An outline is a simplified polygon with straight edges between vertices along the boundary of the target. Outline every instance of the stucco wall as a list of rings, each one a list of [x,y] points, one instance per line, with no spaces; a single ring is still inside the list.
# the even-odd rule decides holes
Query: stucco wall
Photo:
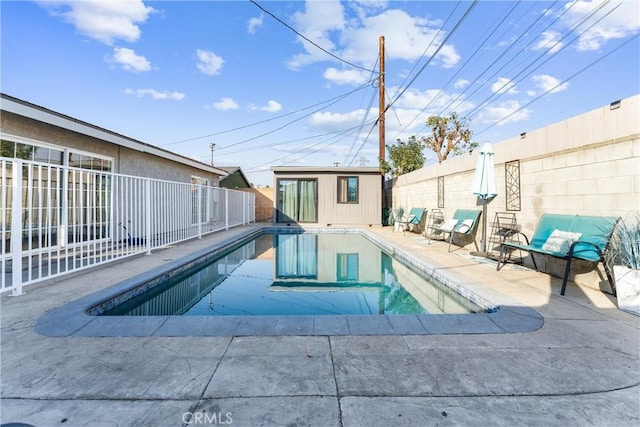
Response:
[[[113,172],[123,174],[181,182],[191,182],[191,176],[197,176],[208,179],[214,187],[218,185],[218,176],[209,172],[143,152],[137,151],[95,138],[47,124],[8,112],[3,111],[0,117],[0,128],[4,133],[30,139],[38,142],[76,149],[113,158]]]
[[[518,160],[520,167],[520,210],[515,212],[523,231],[530,237],[542,213],[625,216],[629,211],[640,209],[640,99],[639,95],[622,100],[620,107],[612,110],[609,105],[541,129],[531,131],[492,145],[495,159],[495,172],[498,195],[488,206],[488,223],[492,222],[496,212],[506,212],[505,163]],[[439,164],[431,165],[386,183],[386,187],[390,191],[393,208],[426,207],[430,210],[438,207],[437,186],[438,177],[444,177],[444,216],[449,217],[458,209],[482,208],[471,189],[478,153],[451,158]]]

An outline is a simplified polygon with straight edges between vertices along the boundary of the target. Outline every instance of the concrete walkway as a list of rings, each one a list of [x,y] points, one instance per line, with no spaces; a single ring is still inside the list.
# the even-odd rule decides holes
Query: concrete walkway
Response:
[[[55,337],[40,335],[33,329],[41,317],[59,307],[243,232],[239,228],[114,264],[25,288],[25,296],[1,296],[1,423],[27,423],[36,426],[77,426],[284,425],[337,426],[521,425],[632,426],[640,425],[640,318],[618,310],[612,296],[570,283],[565,297],[559,296],[560,279],[532,271],[513,268],[495,272],[495,266],[471,256],[466,248],[447,253],[446,243],[428,245],[425,239],[415,234],[392,233],[390,228],[369,230],[427,263],[497,306],[517,308],[531,307],[544,317],[544,325],[532,332],[386,335],[296,336],[169,336]]]

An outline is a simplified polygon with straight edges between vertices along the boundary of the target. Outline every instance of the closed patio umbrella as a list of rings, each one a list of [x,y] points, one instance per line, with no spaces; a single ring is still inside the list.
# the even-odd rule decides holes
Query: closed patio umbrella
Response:
[[[472,193],[482,200],[483,207],[482,220],[482,252],[486,254],[486,245],[487,207],[488,201],[494,198],[497,194],[495,179],[494,162],[494,155],[492,147],[490,143],[485,143],[481,149],[478,158],[473,182]]]

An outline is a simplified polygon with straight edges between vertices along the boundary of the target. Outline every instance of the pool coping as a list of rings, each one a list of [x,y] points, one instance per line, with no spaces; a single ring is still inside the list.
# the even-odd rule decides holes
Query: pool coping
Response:
[[[459,286],[451,275],[441,272],[378,236],[363,229],[332,229],[313,228],[313,233],[357,233],[363,235],[403,262],[462,294],[491,312],[468,314],[365,315],[200,316],[100,316],[89,314],[92,309],[109,301],[128,298],[132,290],[140,288],[141,284],[170,277],[180,268],[186,268],[196,260],[216,254],[264,232],[289,230],[293,232],[300,232],[300,228],[265,226],[245,231],[149,271],[143,273],[54,309],[40,317],[35,326],[35,331],[41,335],[64,337],[140,337],[154,336],[163,337],[190,336],[263,336],[286,335],[312,336],[367,335],[413,335],[521,333],[535,331],[544,325],[544,318],[535,310],[527,306],[505,305],[496,306],[466,288],[466,284]]]

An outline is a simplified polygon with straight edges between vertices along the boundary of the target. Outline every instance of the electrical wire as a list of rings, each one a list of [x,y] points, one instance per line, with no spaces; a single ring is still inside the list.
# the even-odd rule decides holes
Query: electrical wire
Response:
[[[611,10],[597,20],[583,31],[579,33],[571,40],[558,49],[557,51],[550,55],[543,53],[540,55],[526,67],[514,76],[514,78],[510,80],[516,84],[520,82],[537,70],[569,46],[575,41],[618,8],[620,3]],[[476,115],[489,105],[489,103],[502,96],[507,92],[502,90],[506,84],[505,84],[479,105],[468,113],[466,117],[471,118],[475,113]],[[602,6],[609,2],[605,2],[588,14],[560,39],[555,42],[549,49],[552,49],[588,19],[590,18],[602,8]],[[523,75],[531,66],[544,56],[548,56],[547,59]]]
[[[158,145],[159,147],[177,144],[207,138],[245,129],[289,116],[293,115],[312,108],[329,103],[336,100],[343,99],[347,96],[352,94],[369,86],[371,81],[368,82],[349,92],[309,106],[271,118],[233,128],[205,135],[182,140]]]
[[[554,86],[525,104],[505,117],[489,126],[476,134],[477,135],[481,134],[497,125],[533,103],[543,97],[552,92],[580,74],[614,53],[634,40],[640,37],[640,35],[637,34],[628,40],[622,43],[617,47],[611,51],[601,56],[597,59]]]
[[[385,111],[399,100],[399,99],[409,88],[413,84],[417,78],[424,70],[434,57],[435,58],[440,51],[446,44],[450,37],[454,34],[478,3],[478,0],[474,0],[462,17],[456,24],[452,30],[438,47],[434,53],[407,85],[404,89],[402,89],[398,95],[385,107]]]
[[[414,63],[412,67],[405,77],[403,81],[398,85],[398,90],[402,87],[412,73],[420,62],[426,55],[428,51],[449,21],[453,15],[460,5],[462,1],[458,1],[453,9],[448,16],[443,24],[438,30],[437,32],[428,44],[418,59]]]
[[[475,48],[473,53],[451,77],[447,82],[415,116],[408,124],[401,129],[395,139],[396,139],[423,114],[440,95],[457,77],[466,67],[477,54],[481,52],[481,50],[488,42],[500,27],[519,5],[521,3],[516,2],[506,13],[500,20],[500,16],[491,27],[495,28],[488,34],[477,48]],[[531,10],[536,5],[534,4],[527,10]]]
[[[296,30],[288,24],[282,20],[266,9],[254,0],[249,0],[257,7],[283,25],[292,31],[297,35],[317,48],[326,53],[332,57],[342,62],[355,68],[370,72],[374,72],[374,70],[371,70],[358,65],[339,57],[335,54],[323,48]]]

